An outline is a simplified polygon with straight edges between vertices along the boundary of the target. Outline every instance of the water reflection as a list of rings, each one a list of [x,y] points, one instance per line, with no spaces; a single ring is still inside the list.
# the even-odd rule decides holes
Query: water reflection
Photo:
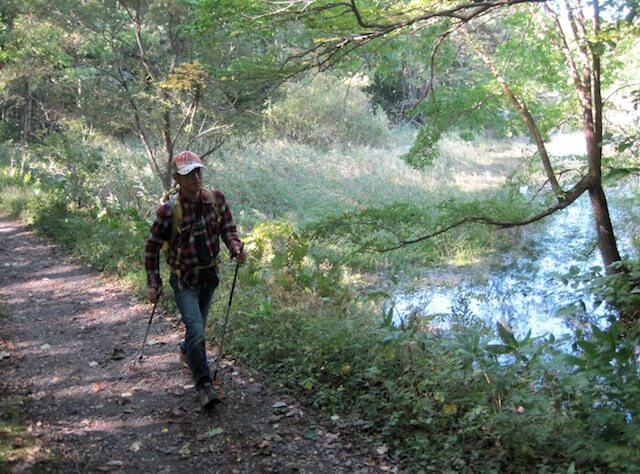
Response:
[[[501,322],[518,335],[524,335],[530,328],[533,335],[552,333],[557,336],[568,332],[585,319],[569,319],[556,317],[557,310],[576,300],[572,295],[573,291],[565,286],[559,279],[559,275],[567,274],[573,265],[584,271],[599,264],[600,255],[593,246],[594,239],[588,197],[584,196],[576,204],[553,217],[543,229],[533,232],[529,237],[534,248],[532,253],[526,256],[513,256],[509,265],[492,272],[484,284],[466,283],[452,287],[447,286],[431,287],[411,292],[397,292],[393,298],[398,323],[404,318],[412,315],[427,318],[434,317],[442,322],[443,328],[447,327],[447,316],[460,313],[482,319],[488,323]],[[582,317],[596,318],[604,316],[604,308],[594,309],[590,302],[585,302]]]
[[[446,330],[452,315],[479,318],[492,325],[500,321],[521,337],[530,330],[534,336],[552,333],[557,336],[571,332],[579,323],[604,321],[607,309],[603,307],[594,308],[592,301],[584,301],[579,312],[571,317],[558,315],[558,310],[576,301],[575,290],[564,285],[559,278],[575,266],[582,272],[601,265],[600,254],[595,244],[596,240],[589,198],[585,193],[574,205],[549,217],[534,229],[530,227],[526,229],[529,241],[526,247],[532,251],[526,255],[512,255],[505,266],[492,272],[484,282],[479,284],[470,282],[448,286],[429,286],[417,291],[406,291],[400,290],[393,295],[391,303],[395,306],[395,322],[399,323],[407,317],[415,316],[436,321],[435,325]],[[555,137],[552,149],[555,155],[581,153],[577,135]],[[618,242],[621,252],[629,254],[632,248],[631,239],[618,236]],[[613,221],[622,222],[623,218],[612,212]]]

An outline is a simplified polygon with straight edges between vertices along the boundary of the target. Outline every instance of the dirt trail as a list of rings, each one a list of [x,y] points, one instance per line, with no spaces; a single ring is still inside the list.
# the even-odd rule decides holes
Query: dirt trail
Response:
[[[396,468],[378,458],[371,446],[356,447],[333,425],[324,423],[294,401],[279,396],[231,361],[221,367],[217,377],[225,399],[212,413],[199,410],[189,372],[180,365],[176,350],[183,329],[176,316],[159,312],[153,324],[142,364],[136,364],[151,306],[135,298],[124,286],[91,269],[67,261],[62,253],[30,232],[26,226],[0,216],[0,398],[18,400],[29,434],[29,455],[0,460],[0,472],[141,472],[298,473],[353,473],[398,472]],[[17,440],[16,448],[27,441]]]

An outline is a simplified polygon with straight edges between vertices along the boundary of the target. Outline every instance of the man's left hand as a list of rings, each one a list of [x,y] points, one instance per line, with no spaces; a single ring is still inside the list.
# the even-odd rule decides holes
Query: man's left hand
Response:
[[[243,250],[234,257],[237,264],[240,265],[244,264],[246,262],[247,258],[247,254]]]

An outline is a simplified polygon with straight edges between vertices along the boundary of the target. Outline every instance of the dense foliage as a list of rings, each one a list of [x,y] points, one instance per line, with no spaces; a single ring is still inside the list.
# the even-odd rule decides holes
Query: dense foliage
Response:
[[[264,112],[263,128],[266,137],[287,138],[304,144],[329,146],[338,145],[366,145],[379,148],[389,140],[389,124],[384,112],[373,107],[370,98],[361,90],[366,84],[360,84],[357,77],[347,80],[342,80],[323,74],[293,83],[288,83],[282,89],[283,99],[268,105]]]

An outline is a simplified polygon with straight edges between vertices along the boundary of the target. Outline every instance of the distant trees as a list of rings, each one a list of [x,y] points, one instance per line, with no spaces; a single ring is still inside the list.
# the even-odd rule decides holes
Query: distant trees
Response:
[[[54,128],[60,115],[68,105],[73,103],[73,86],[68,83],[61,83],[60,71],[70,65],[71,59],[68,53],[72,46],[64,37],[61,31],[49,22],[40,21],[24,12],[24,6],[14,2],[6,2],[1,6],[2,26],[0,57],[0,84],[3,90],[0,105],[0,111],[2,118],[1,138],[18,137],[24,144],[38,130]]]
[[[229,117],[238,111],[238,95],[233,86],[224,87],[235,79],[224,72],[224,62],[234,45],[226,40],[205,48],[198,47],[196,30],[192,28],[193,12],[189,4],[176,0],[147,0],[125,1],[101,0],[61,0],[57,2],[31,0],[24,3],[7,4],[2,7],[5,28],[0,39],[2,46],[0,81],[6,86],[0,105],[6,136],[18,136],[24,142],[34,139],[41,130],[66,126],[73,122],[88,131],[94,130],[123,137],[132,135],[138,138],[155,173],[166,190],[171,184],[170,162],[176,149],[193,148],[205,157],[221,144],[229,129]],[[217,33],[224,36],[224,26],[221,21],[217,26]]]
[[[263,113],[263,132],[266,137],[285,138],[301,143],[324,146],[343,145],[367,145],[373,147],[385,146],[389,139],[389,123],[385,114],[381,109],[373,107],[369,96],[361,90],[366,86],[366,78],[356,77],[341,80],[329,74],[320,73],[315,75],[312,80],[306,79],[285,84],[280,90],[282,98],[268,104]]]

